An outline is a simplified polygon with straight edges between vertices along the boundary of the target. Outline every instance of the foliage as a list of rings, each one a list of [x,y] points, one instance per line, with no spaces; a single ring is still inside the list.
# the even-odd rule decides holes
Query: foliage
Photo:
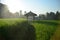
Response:
[[[60,21],[48,20],[44,20],[42,21],[33,21],[33,23],[32,23],[36,29],[37,40],[50,40],[50,39],[54,33],[56,29],[59,24],[58,22]]]
[[[16,18],[18,19],[0,19],[0,40],[1,38],[1,33],[3,37],[2,36],[2,40],[3,38],[7,40],[35,40],[35,36],[36,38],[36,40],[50,40],[50,39],[53,35],[60,22],[60,21],[54,20],[48,20],[36,21],[32,21],[32,23],[28,23],[27,24],[26,19],[20,19]],[[36,34],[35,32],[36,30]]]
[[[9,10],[7,6],[7,5],[0,3],[0,18],[2,18],[8,16],[9,12]]]
[[[22,19],[24,20],[20,19],[22,20],[18,19],[3,19],[5,20],[1,19],[0,20],[1,24],[0,22],[0,40],[4,40],[2,39],[7,40],[35,40],[35,28],[30,24],[25,21],[27,20]]]

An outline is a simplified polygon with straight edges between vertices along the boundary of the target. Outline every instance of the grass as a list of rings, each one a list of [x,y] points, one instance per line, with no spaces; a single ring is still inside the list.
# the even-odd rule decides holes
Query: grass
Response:
[[[60,24],[60,21],[57,21],[57,20],[42,20],[42,21],[34,21],[31,23],[31,25],[33,25],[34,28],[33,29],[36,30],[36,40],[50,40],[51,38],[54,34],[56,30],[58,28],[58,25]],[[27,24],[27,23],[21,23],[27,20],[26,19],[19,19],[19,18],[16,19],[15,17],[14,19],[11,18],[11,19],[0,19],[0,29],[2,26],[3,34],[4,34],[8,32],[5,32],[4,30],[10,30],[9,33],[11,33],[14,36],[14,34],[10,32],[13,32],[13,28],[16,31],[17,30],[19,33],[22,32],[22,34],[25,32],[25,30],[28,30],[28,27],[30,31],[30,33],[33,32],[33,31],[30,25],[30,24]],[[21,29],[22,31],[19,31]],[[20,35],[20,34],[17,34],[17,35]],[[5,28],[3,29],[3,27]],[[18,28],[16,29],[16,28]],[[30,28],[29,27],[30,27]],[[31,29],[30,28],[31,28]],[[34,29],[35,28],[35,29]],[[6,34],[7,35],[7,34]],[[28,35],[28,34],[27,34]],[[22,36],[22,35],[21,35]],[[12,36],[11,37],[12,37]]]
[[[60,22],[54,34],[51,38],[50,40],[60,40]]]
[[[42,21],[33,21],[33,23],[32,23],[36,29],[37,40],[50,40],[50,39],[53,35],[56,29],[59,24],[59,21],[49,20],[44,20]]]
[[[0,28],[1,26],[10,25],[14,25],[19,22],[19,23],[26,20],[27,19],[24,19],[20,18],[22,19],[16,18],[12,18],[8,19],[0,19]]]
[[[0,40],[34,40],[35,38],[35,30],[33,26],[34,25],[32,25],[28,23],[27,23],[25,19],[0,19]]]

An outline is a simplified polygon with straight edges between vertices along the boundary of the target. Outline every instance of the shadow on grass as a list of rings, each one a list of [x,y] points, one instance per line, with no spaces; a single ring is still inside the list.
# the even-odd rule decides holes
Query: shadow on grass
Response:
[[[35,30],[34,26],[26,22],[21,22],[23,23],[17,23],[14,25],[10,26],[8,25],[0,27],[0,40],[35,40],[36,37]]]

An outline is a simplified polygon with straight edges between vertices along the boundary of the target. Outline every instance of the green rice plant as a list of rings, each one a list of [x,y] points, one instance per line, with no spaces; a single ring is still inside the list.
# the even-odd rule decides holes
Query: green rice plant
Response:
[[[4,19],[6,20],[1,20],[0,23],[1,21],[0,26],[0,37],[1,39],[0,40],[35,40],[36,35],[35,37],[36,33],[35,35],[35,30],[34,26],[30,24],[27,22],[25,21],[27,20],[19,20],[21,19],[17,20],[19,19],[13,20],[15,19],[8,20],[10,19]]]
[[[54,34],[57,27],[60,23],[60,21],[54,20],[46,20],[34,21],[30,23],[27,22],[26,19],[15,18],[11,19],[13,18],[9,19],[0,19],[0,38],[1,36],[1,32],[3,37],[1,37],[7,39],[5,40],[50,40],[50,39],[53,35]],[[35,33],[35,31],[36,31],[36,32]],[[35,39],[35,38],[36,38],[37,39]]]
[[[59,26],[58,21],[53,21],[51,20],[47,21],[49,20],[45,21],[47,20],[43,21],[45,20],[41,21],[33,21],[32,26],[33,24],[36,30],[36,36],[37,36],[36,40],[50,40],[50,39],[54,33],[57,27],[58,24]]]

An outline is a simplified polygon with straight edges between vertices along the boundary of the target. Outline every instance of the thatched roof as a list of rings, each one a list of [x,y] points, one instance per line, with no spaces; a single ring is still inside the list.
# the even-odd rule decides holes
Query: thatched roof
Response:
[[[25,16],[36,16],[38,15],[34,13],[30,11],[31,12],[26,13]]]

